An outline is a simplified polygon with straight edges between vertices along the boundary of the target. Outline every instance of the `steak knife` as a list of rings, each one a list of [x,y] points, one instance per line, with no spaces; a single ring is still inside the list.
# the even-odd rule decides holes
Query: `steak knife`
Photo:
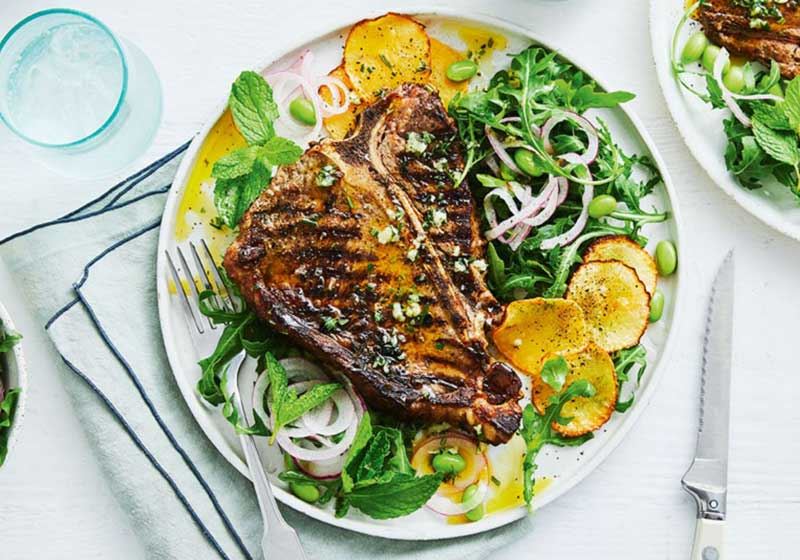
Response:
[[[691,560],[728,560],[724,553],[729,435],[729,420],[734,288],[734,259],[731,251],[719,267],[713,283],[706,320],[702,365],[699,424],[695,458],[682,480],[683,487],[696,501],[698,510],[697,521]]]

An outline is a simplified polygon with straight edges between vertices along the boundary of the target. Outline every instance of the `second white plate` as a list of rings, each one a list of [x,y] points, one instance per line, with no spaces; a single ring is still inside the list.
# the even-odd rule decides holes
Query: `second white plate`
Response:
[[[683,137],[687,146],[695,158],[717,185],[747,211],[772,228],[788,236],[800,240],[800,200],[776,180],[757,190],[748,190],[740,185],[726,167],[724,157],[726,142],[722,121],[730,115],[727,109],[714,110],[678,84],[671,70],[670,53],[672,37],[684,10],[684,3],[680,0],[650,0],[650,32],[658,79],[668,107],[680,133]],[[689,31],[685,28],[681,43],[688,36]]]

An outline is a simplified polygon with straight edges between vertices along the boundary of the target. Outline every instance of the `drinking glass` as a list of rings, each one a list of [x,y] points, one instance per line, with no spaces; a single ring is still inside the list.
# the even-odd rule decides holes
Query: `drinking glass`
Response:
[[[103,176],[119,170],[134,161],[150,145],[160,123],[162,103],[160,82],[153,66],[144,54],[129,42],[116,36],[100,21],[88,14],[70,9],[50,9],[32,14],[15,25],[0,42],[0,118],[14,135],[26,143],[34,157],[47,166],[67,175],[82,177]]]

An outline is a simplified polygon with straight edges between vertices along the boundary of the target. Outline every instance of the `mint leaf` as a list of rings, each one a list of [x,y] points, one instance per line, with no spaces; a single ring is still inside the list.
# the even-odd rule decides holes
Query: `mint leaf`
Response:
[[[256,162],[251,172],[232,179],[217,179],[214,192],[214,202],[220,218],[224,224],[231,228],[235,228],[239,223],[247,210],[271,180],[271,171],[260,163]]]
[[[757,102],[753,104],[753,118],[759,121],[768,127],[774,130],[782,130],[789,131],[793,130],[785,111],[785,103],[774,105],[762,102]]]
[[[357,468],[359,456],[365,448],[372,436],[372,427],[370,414],[366,411],[359,424],[356,434],[345,458],[341,475],[343,492],[348,492],[353,489],[355,474],[351,471]]]
[[[375,434],[370,443],[358,468],[355,480],[360,482],[377,479],[384,470],[384,464],[391,451],[391,440],[388,432],[381,429]]]
[[[753,119],[752,124],[753,133],[760,147],[769,155],[776,160],[796,167],[800,161],[800,153],[798,150],[796,135],[785,135],[773,130],[757,119]]]
[[[800,76],[793,79],[786,88],[784,101],[782,105],[791,126],[799,135],[800,133]]]
[[[259,148],[256,145],[236,150],[224,156],[214,163],[212,170],[212,177],[219,179],[234,179],[250,172],[259,152]]]
[[[273,166],[288,165],[294,163],[299,159],[303,152],[302,148],[292,141],[288,139],[280,137],[273,137],[266,142],[258,151],[258,157],[266,164]]]
[[[21,389],[15,388],[7,391],[0,405],[0,466],[4,464],[8,451],[8,443],[19,397],[21,393]]]
[[[266,81],[260,74],[250,71],[243,71],[233,84],[229,98],[229,104],[236,127],[250,145],[263,145],[274,136],[274,122],[279,115],[277,106],[272,97],[272,90]]]
[[[301,396],[290,399],[285,399],[278,411],[278,420],[275,424],[274,431],[276,432],[282,427],[296,420],[302,416],[307,412],[318,406],[330,398],[332,394],[341,388],[340,383],[328,383],[314,386]]]
[[[363,513],[375,519],[390,519],[410,514],[422,507],[433,495],[438,489],[442,481],[442,474],[436,474],[419,477],[410,474],[396,473],[390,481],[355,487],[347,496],[348,503]]]
[[[566,380],[566,377],[569,372],[569,367],[566,360],[563,356],[559,356],[546,361],[541,371],[542,380],[550,386],[555,391],[560,393]]]

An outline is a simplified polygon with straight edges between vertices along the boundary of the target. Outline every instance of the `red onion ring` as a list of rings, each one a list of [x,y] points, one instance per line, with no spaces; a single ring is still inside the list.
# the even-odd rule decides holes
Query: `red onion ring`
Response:
[[[584,229],[588,220],[588,216],[589,204],[593,198],[594,194],[594,186],[588,184],[584,186],[584,191],[582,197],[582,209],[580,214],[574,225],[566,232],[559,235],[543,241],[540,247],[544,250],[550,250],[558,246],[562,247],[567,245],[577,238]]]
[[[729,59],[729,53],[724,47],[720,49],[714,64],[712,74],[721,89],[722,97],[726,105],[738,121],[744,126],[748,128],[752,127],[752,122],[735,100],[733,95],[724,84],[722,76],[723,70]]]
[[[548,153],[553,153],[553,148],[550,139],[550,135],[554,127],[558,124],[566,120],[570,120],[576,123],[586,134],[589,142],[586,151],[582,154],[575,154],[580,163],[591,164],[596,159],[599,148],[599,137],[597,131],[592,123],[583,116],[573,112],[562,112],[549,118],[545,123],[541,132],[545,148]],[[563,155],[558,157],[565,159]]]
[[[344,464],[345,456],[344,454],[336,458],[324,461],[301,461],[293,458],[293,461],[299,470],[308,476],[317,480],[335,480],[340,476]]]
[[[507,165],[510,169],[516,173],[521,174],[521,172],[503,145],[497,137],[491,127],[487,125],[485,128],[486,135],[493,150],[500,160]]]
[[[522,207],[517,211],[510,207],[509,208],[512,212],[511,216],[502,222],[484,232],[486,239],[490,241],[496,239],[502,235],[507,231],[525,220],[532,217],[543,208],[548,201],[552,198],[555,203],[555,198],[550,195],[557,194],[557,182],[554,176],[550,176],[550,179],[540,194],[531,200],[524,202]]]

